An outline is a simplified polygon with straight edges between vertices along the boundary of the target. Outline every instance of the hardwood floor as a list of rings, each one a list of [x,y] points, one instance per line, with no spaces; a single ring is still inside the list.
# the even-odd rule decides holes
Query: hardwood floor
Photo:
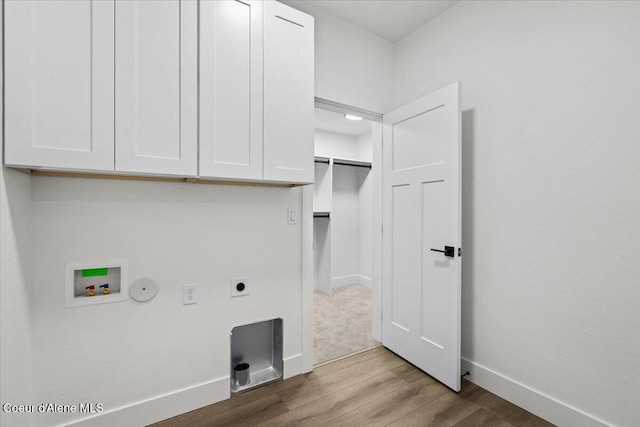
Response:
[[[235,396],[228,400],[212,405],[157,423],[153,427],[266,426],[339,426],[349,427],[372,426],[424,426],[471,427],[484,426],[507,427],[549,427],[554,425],[465,380],[461,392],[457,394],[383,347],[379,347],[363,353],[315,368],[313,372],[283,381],[273,383]]]

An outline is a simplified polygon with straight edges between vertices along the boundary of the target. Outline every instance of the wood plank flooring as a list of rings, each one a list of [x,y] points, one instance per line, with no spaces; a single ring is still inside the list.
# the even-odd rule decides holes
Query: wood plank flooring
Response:
[[[154,424],[153,427],[268,426],[334,426],[339,427],[390,426],[399,427],[420,426],[473,427],[482,426],[505,427],[550,427],[554,425],[467,381],[463,381],[461,393],[455,393],[385,348],[379,347],[366,352],[315,368],[313,372],[270,384],[235,396],[228,400],[209,406]]]

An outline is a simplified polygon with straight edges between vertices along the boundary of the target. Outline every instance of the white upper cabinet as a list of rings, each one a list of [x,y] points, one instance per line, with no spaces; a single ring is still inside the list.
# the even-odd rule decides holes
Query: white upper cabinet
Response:
[[[265,2],[264,33],[264,179],[271,181],[283,181],[303,183],[312,183],[314,178],[313,128],[314,106],[313,80],[314,54],[314,23],[312,17],[278,2]]]
[[[25,0],[5,2],[5,165],[17,167],[102,172],[302,184],[313,182],[313,119],[314,115],[313,72],[313,17],[275,1],[237,0]]]
[[[263,56],[262,39],[263,1],[246,1],[224,0],[220,1],[201,1],[200,8],[200,142],[199,174],[203,177],[262,180],[262,95],[263,91],[262,76],[262,62]]]
[[[25,0],[4,2],[5,29],[4,33],[5,51],[5,164],[15,166],[58,168],[72,170],[114,171],[114,165],[114,5],[113,1],[47,1]]]
[[[192,176],[197,175],[197,98],[198,94],[197,75],[197,33],[198,5],[196,0],[116,0],[115,11],[116,28],[115,35],[115,134],[116,172]]]

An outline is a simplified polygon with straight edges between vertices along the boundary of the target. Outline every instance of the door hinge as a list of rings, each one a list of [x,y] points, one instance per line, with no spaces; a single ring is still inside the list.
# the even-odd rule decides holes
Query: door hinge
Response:
[[[462,247],[458,248],[458,256],[461,257],[462,255],[462,248],[460,248]]]

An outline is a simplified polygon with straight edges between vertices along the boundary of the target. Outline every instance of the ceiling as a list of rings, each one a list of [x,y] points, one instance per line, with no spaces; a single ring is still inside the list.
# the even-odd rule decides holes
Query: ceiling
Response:
[[[348,135],[357,136],[372,130],[372,122],[367,120],[354,121],[345,119],[344,114],[342,114],[317,108],[315,110],[315,128],[319,129]]]
[[[295,7],[296,3],[309,5],[328,13],[389,41],[395,43],[457,3],[460,0],[290,0],[284,2]]]

